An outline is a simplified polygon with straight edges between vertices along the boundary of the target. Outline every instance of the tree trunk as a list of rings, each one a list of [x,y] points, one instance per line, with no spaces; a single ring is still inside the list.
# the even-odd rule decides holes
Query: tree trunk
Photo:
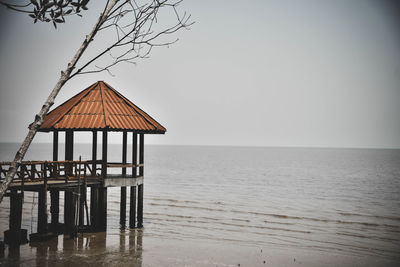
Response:
[[[45,116],[48,112],[60,90],[64,85],[70,78],[71,73],[74,69],[77,63],[88,46],[92,41],[99,29],[105,21],[109,13],[119,0],[113,0],[106,8],[103,14],[100,14],[99,18],[89,35],[88,34],[80,47],[75,54],[73,58],[68,64],[66,70],[61,72],[61,76],[57,83],[45,102],[40,111],[35,117],[35,119],[29,130],[29,131],[22,144],[17,152],[13,161],[9,169],[6,177],[4,181],[0,187],[0,203],[1,203],[5,193],[13,179],[14,176],[17,170],[18,164],[20,164],[26,153],[32,141],[38,130],[43,122]]]

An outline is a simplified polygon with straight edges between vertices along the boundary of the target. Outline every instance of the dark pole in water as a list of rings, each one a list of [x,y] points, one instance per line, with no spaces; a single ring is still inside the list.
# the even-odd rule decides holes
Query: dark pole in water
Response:
[[[10,190],[10,209],[9,226],[9,230],[4,232],[4,242],[12,247],[17,247],[21,244],[27,242],[27,232],[25,229],[21,229],[22,212],[23,204],[23,193],[18,193],[17,190]]]
[[[43,163],[45,164],[42,164],[42,168],[44,181],[43,186],[40,187],[39,192],[38,214],[38,217],[37,230],[39,234],[43,234],[47,233],[47,163]]]
[[[51,218],[51,227],[54,231],[58,226],[59,222],[59,190],[57,189],[52,189],[50,192],[51,202],[50,206]],[[54,131],[53,134],[53,161],[58,161],[58,131]],[[54,167],[53,171],[55,175],[56,174],[58,170],[54,169],[56,168]]]
[[[126,187],[121,187],[120,209],[120,225],[123,227],[125,227],[126,221]],[[122,164],[125,165],[126,165],[127,161],[127,133],[125,130],[123,133],[123,138],[122,157]],[[126,167],[123,167],[122,170],[122,175],[125,176],[126,174]]]
[[[129,227],[133,229],[136,225],[136,186],[131,186],[130,189],[130,206],[129,223]],[[132,137],[132,165],[134,165],[132,168],[132,175],[133,179],[135,179],[137,175],[137,170],[136,166],[137,162],[137,134],[133,132]]]
[[[98,197],[99,201],[99,230],[105,231],[107,227],[107,187],[101,186],[99,189],[99,193]],[[104,180],[107,176],[107,138],[108,140],[107,135],[108,134],[107,130],[103,130],[102,152],[102,177]]]
[[[90,219],[91,225],[93,229],[97,229],[98,225],[98,187],[93,185],[90,189]],[[92,176],[95,177],[96,175],[96,170],[97,166],[96,162],[97,158],[97,131],[93,131],[92,134],[92,162],[93,160],[92,167]]]
[[[138,226],[139,228],[143,227],[143,183],[138,186]],[[141,166],[139,168],[139,176],[142,177],[143,177],[144,173],[144,165],[143,167],[144,161],[144,134],[140,134],[139,147],[139,164],[141,164]]]
[[[73,225],[75,220],[74,215],[75,215],[73,201],[73,192],[70,190],[65,190],[64,197],[64,222],[66,229],[68,233],[72,233],[74,229],[74,225]],[[73,150],[74,134],[72,130],[67,130],[65,134],[65,159],[66,161],[71,160],[73,160]],[[71,177],[72,173],[72,164],[67,165],[65,166],[66,170],[66,175]]]

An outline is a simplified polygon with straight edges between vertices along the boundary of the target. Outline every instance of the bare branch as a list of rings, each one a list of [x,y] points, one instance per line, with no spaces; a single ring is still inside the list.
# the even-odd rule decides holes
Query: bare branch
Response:
[[[153,47],[166,46],[176,43],[180,39],[165,40],[165,38],[173,34],[181,29],[188,29],[195,22],[191,22],[191,16],[184,12],[181,15],[177,7],[183,0],[172,1],[170,0],[152,0],[140,5],[136,0],[125,0],[119,5],[114,7],[110,13],[105,19],[105,23],[98,31],[115,29],[116,39],[99,53],[85,63],[70,76],[107,71],[114,66],[121,62],[135,63],[135,60],[147,58]],[[171,16],[176,21],[171,25],[160,29],[157,23],[161,16]],[[102,67],[96,65],[91,70],[90,68],[93,64],[106,55],[110,56],[110,62]]]

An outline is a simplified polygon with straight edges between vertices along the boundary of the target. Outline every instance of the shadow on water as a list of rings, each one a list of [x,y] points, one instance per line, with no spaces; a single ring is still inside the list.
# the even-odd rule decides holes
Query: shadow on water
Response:
[[[117,232],[112,232],[88,233],[80,234],[74,239],[62,235],[49,241],[28,244],[15,249],[7,248],[3,256],[0,260],[0,265],[5,266],[69,266],[78,265],[82,266],[93,265],[103,265],[107,266],[112,265],[118,265],[142,266],[142,256],[143,234],[142,229],[133,229],[129,230],[124,230]]]

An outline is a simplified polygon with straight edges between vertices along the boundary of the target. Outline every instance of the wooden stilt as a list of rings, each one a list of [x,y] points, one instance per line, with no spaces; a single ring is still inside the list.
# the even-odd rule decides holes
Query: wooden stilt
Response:
[[[130,210],[129,223],[129,227],[131,228],[135,228],[136,224],[136,186],[131,186],[130,189]]]
[[[121,187],[120,205],[120,223],[121,227],[125,227],[126,221],[126,198],[127,194],[126,191],[126,187]]]
[[[93,159],[92,168],[92,176],[96,176],[96,162],[95,162],[97,159],[97,131],[93,131],[92,142],[92,161]]]
[[[51,202],[50,206],[51,218],[51,227],[54,231],[58,228],[59,222],[59,190],[55,189],[54,189],[50,191]],[[54,131],[53,134],[53,161],[58,161],[58,140],[59,134],[58,136],[58,131]]]
[[[143,227],[143,184],[142,184],[138,186],[138,196],[137,215],[137,227],[139,228]]]
[[[98,218],[99,216],[98,226],[98,230],[102,231],[106,231],[107,227],[107,187],[103,187],[99,188],[99,204],[98,202],[99,208],[99,213]]]
[[[129,223],[129,227],[131,228],[135,228],[136,224],[136,186],[131,186],[130,191],[130,206]],[[132,137],[132,164],[134,165],[132,168],[132,175],[133,179],[136,178],[137,174],[137,167],[135,166],[137,163],[137,134],[133,132]]]
[[[96,186],[92,186],[90,190],[90,216],[91,226],[93,230],[97,230],[98,228],[98,205],[98,187]]]
[[[41,187],[39,191],[38,216],[37,230],[39,234],[43,234],[47,233],[47,226],[48,221],[47,212],[47,165],[46,163],[42,165],[44,180],[43,186]]]
[[[105,187],[99,187],[98,198],[99,211],[98,220],[98,229],[102,231],[105,231],[107,227],[107,188]],[[107,134],[108,134],[107,130],[103,130],[102,151],[102,176],[104,180],[107,176]]]
[[[71,130],[67,130],[65,136],[65,160],[73,160],[73,150],[74,136],[74,132]]]
[[[15,190],[11,190],[10,195],[10,209],[9,226],[9,230],[4,232],[4,244],[8,244],[12,247],[15,247],[27,242],[27,229],[21,229],[22,212],[23,200],[23,194],[19,193]]]
[[[39,194],[38,213],[38,217],[37,230],[39,234],[43,234],[47,232],[47,213],[46,209],[47,209],[46,205],[47,193],[44,189],[40,189]]]
[[[93,185],[90,189],[90,216],[91,228],[95,231],[98,227],[98,187]],[[92,176],[96,176],[96,169],[97,151],[97,131],[93,131],[92,134],[92,158],[93,162],[92,167]]]
[[[121,187],[120,207],[120,223],[121,227],[125,227],[126,221],[126,187]],[[123,137],[122,156],[122,163],[125,164],[127,163],[127,132],[124,131],[123,133]],[[122,170],[122,174],[123,176],[126,175],[126,167],[123,167]]]
[[[74,232],[75,224],[75,215],[74,198],[73,193],[70,189],[65,191],[64,202],[64,220],[66,231],[66,232],[70,234]]]
[[[142,184],[138,186],[138,209],[137,207],[138,213],[138,226],[139,228],[143,227],[143,192],[144,188]],[[144,160],[144,134],[140,134],[139,147],[139,164],[142,164],[139,168],[139,176],[143,178],[144,172],[144,166],[143,168]]]
[[[51,189],[53,190],[50,190],[50,197],[51,205],[50,203],[51,221],[51,227],[54,231],[58,228],[59,224],[59,190],[55,189]]]
[[[70,190],[65,190],[64,197],[64,222],[67,233],[72,233],[74,228],[74,224],[75,218],[73,202],[73,192]],[[67,130],[65,134],[65,160],[73,160],[73,146],[74,134],[72,130]],[[72,174],[72,166],[68,166],[66,173],[69,176],[73,175]]]
[[[103,130],[102,139],[103,137],[102,144],[102,177],[105,178],[106,178],[107,174],[107,144],[108,140],[107,136],[108,134],[107,130]]]
[[[84,205],[86,200],[86,188],[83,186],[81,186],[80,190],[79,207],[79,226],[80,228],[84,226],[84,213],[85,209]]]

